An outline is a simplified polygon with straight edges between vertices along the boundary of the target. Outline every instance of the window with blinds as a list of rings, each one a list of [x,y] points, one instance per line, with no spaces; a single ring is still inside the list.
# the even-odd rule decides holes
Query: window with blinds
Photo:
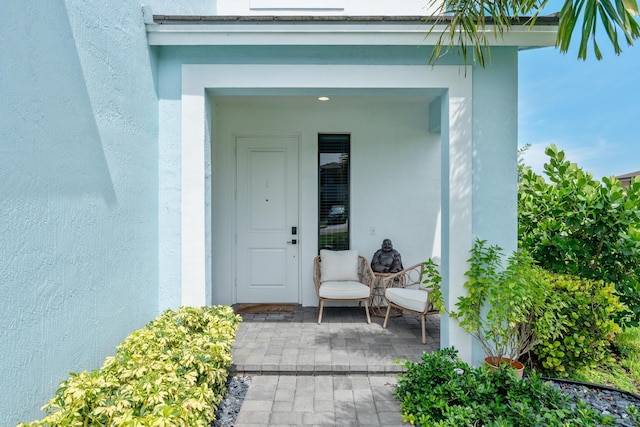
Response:
[[[319,249],[344,250],[349,249],[349,219],[350,211],[349,207],[350,193],[350,134],[318,134],[318,140],[319,200]]]

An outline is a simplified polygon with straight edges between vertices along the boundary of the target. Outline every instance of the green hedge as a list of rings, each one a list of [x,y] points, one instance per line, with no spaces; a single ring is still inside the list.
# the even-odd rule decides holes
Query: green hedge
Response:
[[[207,426],[215,419],[214,412],[225,394],[228,369],[232,365],[231,347],[241,319],[227,306],[197,308],[182,307],[177,311],[167,311],[143,328],[133,332],[117,348],[115,356],[107,358],[99,370],[77,374],[73,373],[60,386],[54,398],[42,408],[48,413],[42,420],[19,424],[19,427],[58,426]]]
[[[565,153],[552,144],[544,151],[549,158],[544,167],[545,177],[538,175],[528,168],[521,168],[518,196],[518,235],[521,248],[526,249],[543,268],[554,272],[614,283],[621,302],[626,305],[625,310],[616,314],[615,319],[620,326],[637,326],[640,322],[640,222],[640,177],[635,178],[628,187],[623,188],[619,180],[605,177],[600,181],[593,178],[593,174],[584,170],[565,158]]]
[[[400,403],[404,422],[422,426],[459,427],[485,426],[492,427],[537,427],[541,426],[592,427],[612,424],[611,418],[604,418],[580,401],[574,405],[569,398],[547,383],[536,373],[524,380],[517,379],[506,363],[494,371],[486,367],[473,367],[460,360],[455,349],[447,348],[431,353],[423,353],[420,363],[405,361],[402,365],[407,371],[399,375],[398,385],[393,394]]]
[[[564,377],[578,369],[610,360],[611,346],[615,338],[622,330],[613,319],[625,308],[616,295],[614,285],[600,280],[593,280],[549,272],[539,269],[543,281],[550,286],[550,290],[542,304],[544,310],[542,315],[534,319],[532,327],[539,343],[533,347],[533,352],[537,357],[543,371],[554,376]]]

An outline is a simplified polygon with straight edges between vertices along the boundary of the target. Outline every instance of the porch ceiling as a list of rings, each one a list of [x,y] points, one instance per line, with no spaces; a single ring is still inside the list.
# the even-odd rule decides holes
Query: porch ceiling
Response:
[[[344,106],[382,104],[396,104],[427,105],[434,100],[436,96],[421,95],[411,96],[396,95],[380,96],[363,96],[334,94],[325,92],[314,95],[302,95],[294,96],[288,95],[278,96],[268,95],[264,96],[256,95],[222,95],[210,94],[213,100],[217,104],[228,105],[239,104],[287,106],[293,105],[297,106],[301,106],[325,104],[327,107],[336,106]],[[318,96],[329,96],[329,101],[319,101]]]

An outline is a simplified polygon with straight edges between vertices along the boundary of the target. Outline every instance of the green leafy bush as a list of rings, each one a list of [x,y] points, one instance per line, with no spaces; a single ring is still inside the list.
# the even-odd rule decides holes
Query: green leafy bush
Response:
[[[543,302],[545,293],[545,282],[538,280],[532,258],[526,252],[516,251],[508,257],[506,269],[502,265],[502,261],[505,257],[500,247],[487,245],[486,241],[477,239],[474,243],[469,261],[469,270],[465,273],[467,280],[464,285],[467,294],[458,298],[456,309],[450,313],[452,317],[458,319],[460,326],[477,338],[487,355],[500,358],[505,357],[516,361],[522,354],[529,351],[536,342],[533,332],[529,327],[531,319],[543,312]]]
[[[530,252],[535,260],[544,268],[551,271],[614,283],[622,302],[628,307],[627,311],[618,315],[617,320],[620,324],[628,323],[637,325],[640,320],[640,285],[637,280],[640,275],[640,178],[635,178],[628,187],[623,189],[619,181],[613,177],[595,181],[592,175],[565,159],[565,153],[552,144],[545,152],[550,160],[543,166],[549,182],[529,169],[521,168],[518,196],[519,236],[521,247]]]
[[[470,252],[469,267],[465,287],[467,294],[459,297],[451,316],[459,320],[460,326],[476,337],[488,356],[506,357],[515,360],[527,355],[534,357],[535,367],[552,376],[565,377],[579,369],[609,360],[614,339],[622,330],[614,319],[626,308],[619,300],[612,283],[549,272],[534,264],[527,251],[516,251],[507,258],[506,267],[501,266],[505,257],[500,247],[487,245],[486,241],[476,240]],[[425,281],[440,293],[441,279],[436,269],[431,269]],[[446,310],[441,301],[437,306],[442,312]]]
[[[551,285],[552,292],[548,293],[546,299],[541,302],[545,309],[541,316],[534,318],[532,328],[538,342],[533,351],[544,371],[553,375],[563,377],[577,369],[607,360],[610,356],[612,343],[615,337],[621,330],[614,320],[614,316],[624,308],[615,293],[614,285],[600,280],[592,280],[544,271],[540,269],[539,273],[544,281]]]
[[[241,318],[234,313],[230,306],[194,308],[183,307],[176,311],[167,311],[143,328],[133,332],[117,348],[115,356],[107,358],[100,370],[75,374],[61,384],[54,398],[42,408],[48,413],[43,419],[18,427],[81,426],[93,425],[108,426],[208,426],[214,419],[214,411],[226,392],[226,381],[232,361],[231,348]]]
[[[518,380],[506,365],[495,371],[491,371],[485,367],[471,367],[459,359],[455,349],[449,348],[428,354],[424,353],[420,362],[405,361],[403,365],[407,371],[399,376],[398,386],[393,395],[400,401],[404,422],[426,426],[456,427],[477,426],[517,426],[521,427],[536,426],[600,426],[614,423],[610,418],[604,418],[588,408],[581,401],[573,410],[567,397],[543,381],[539,375],[535,374],[524,380]]]

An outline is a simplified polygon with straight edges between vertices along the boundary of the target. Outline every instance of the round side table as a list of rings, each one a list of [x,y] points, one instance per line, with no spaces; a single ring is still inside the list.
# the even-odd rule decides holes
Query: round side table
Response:
[[[374,272],[374,286],[372,295],[369,302],[371,312],[374,316],[381,317],[385,317],[387,308],[386,300],[384,294],[384,279],[394,274],[395,273],[388,273]],[[397,317],[402,316],[402,311],[394,308],[391,309],[390,317]]]

